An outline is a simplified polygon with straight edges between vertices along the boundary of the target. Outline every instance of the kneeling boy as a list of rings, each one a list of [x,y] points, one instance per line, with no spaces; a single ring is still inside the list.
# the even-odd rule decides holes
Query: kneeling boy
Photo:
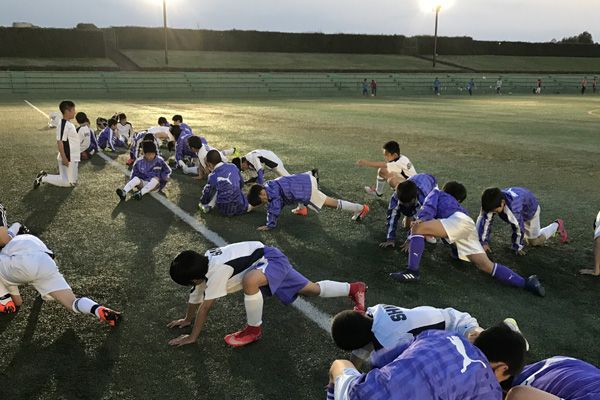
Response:
[[[207,165],[210,171],[212,171],[208,177],[208,181],[203,190],[199,206],[203,212],[208,212],[215,206],[222,215],[229,216],[239,215],[247,212],[251,209],[242,190],[244,183],[239,170],[232,164],[223,162],[220,153],[216,150],[210,150],[207,155]]]

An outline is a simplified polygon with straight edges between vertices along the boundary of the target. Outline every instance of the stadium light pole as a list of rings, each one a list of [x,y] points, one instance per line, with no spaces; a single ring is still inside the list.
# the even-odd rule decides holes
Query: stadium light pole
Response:
[[[163,0],[163,19],[164,39],[164,48],[165,64],[168,65],[168,40],[167,21],[166,4],[166,0]]]
[[[435,27],[434,38],[433,59],[433,66],[435,69],[436,63],[437,49],[438,29],[438,23],[439,13],[441,9],[441,4],[437,4],[434,8],[435,14]]]

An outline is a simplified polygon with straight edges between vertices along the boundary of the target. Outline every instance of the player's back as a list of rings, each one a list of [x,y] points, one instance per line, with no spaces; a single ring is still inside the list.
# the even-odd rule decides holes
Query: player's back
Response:
[[[306,173],[298,174],[280,177],[274,180],[267,182],[267,191],[271,197],[271,193],[276,193],[283,200],[284,204],[293,204],[297,202],[302,202],[310,200],[312,189],[310,174]]]
[[[422,207],[418,214],[418,218],[423,220],[438,219],[444,219],[449,217],[455,213],[460,212],[468,216],[468,211],[460,205],[460,203],[450,194],[438,189],[433,189],[425,199]]]
[[[514,213],[521,213],[525,221],[532,219],[536,212],[539,205],[539,202],[533,193],[527,189],[522,187],[510,187],[502,190],[508,208]]]
[[[234,164],[228,163],[219,163],[211,174],[210,181],[215,182],[217,190],[217,207],[219,207],[220,211],[228,215],[241,213],[246,211],[248,207],[247,200],[241,189],[243,182],[240,172]]]

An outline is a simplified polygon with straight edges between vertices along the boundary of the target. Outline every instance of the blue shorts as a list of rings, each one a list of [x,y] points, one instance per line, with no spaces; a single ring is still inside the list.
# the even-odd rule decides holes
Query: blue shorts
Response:
[[[267,296],[275,295],[283,304],[290,304],[297,298],[299,291],[303,289],[310,281],[305,277],[293,268],[288,259],[279,249],[271,247],[264,247],[264,257],[268,262],[265,264],[259,264],[254,268],[261,270],[267,278],[268,285],[261,287],[262,293]]]

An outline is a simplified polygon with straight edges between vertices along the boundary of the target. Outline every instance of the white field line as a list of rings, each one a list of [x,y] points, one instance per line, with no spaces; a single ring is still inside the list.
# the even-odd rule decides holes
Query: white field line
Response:
[[[597,114],[596,112],[600,111],[600,109],[594,109],[587,112],[590,115],[592,115],[600,116],[600,115]]]
[[[206,226],[162,195],[155,193],[149,193],[153,198],[212,243],[219,247],[224,246],[228,244],[221,236],[207,228]],[[331,316],[321,311],[307,301],[299,296],[291,305],[328,333],[330,332],[331,322]],[[129,178],[130,173],[125,167],[109,157],[100,150],[97,154],[110,165],[118,170]],[[25,99],[27,104],[42,114],[47,118],[48,115]]]

